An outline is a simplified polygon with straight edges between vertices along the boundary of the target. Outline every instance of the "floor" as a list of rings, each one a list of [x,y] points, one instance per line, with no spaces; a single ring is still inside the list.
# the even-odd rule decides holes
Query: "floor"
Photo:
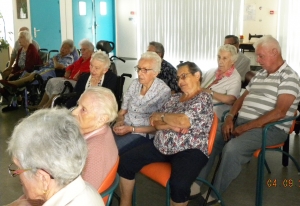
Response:
[[[300,199],[300,177],[297,172],[296,167],[290,162],[289,167],[282,167],[281,162],[281,153],[269,152],[267,155],[267,159],[272,172],[271,174],[265,173],[265,178],[266,184],[264,190],[264,206],[278,206],[285,205],[290,206],[299,205]],[[6,204],[16,199],[22,194],[22,190],[18,178],[12,178],[8,173],[7,168],[11,161],[10,157],[6,151],[7,145],[7,141],[15,125],[21,118],[25,117],[25,112],[23,108],[19,108],[18,110],[7,113],[0,112],[0,195],[0,205]],[[256,167],[257,161],[254,157],[250,162],[251,163],[246,164],[238,178],[232,182],[228,189],[223,195],[224,202],[228,206],[254,206],[255,198]],[[141,175],[137,175],[137,205],[146,206],[161,206],[165,205],[165,190],[164,188]],[[300,138],[298,135],[292,134],[290,138],[290,152],[300,163]],[[200,205],[196,200],[190,202],[188,206],[193,206]],[[112,206],[117,206],[117,201],[114,198]],[[0,105],[0,109],[4,108]],[[202,188],[203,192],[206,188]]]

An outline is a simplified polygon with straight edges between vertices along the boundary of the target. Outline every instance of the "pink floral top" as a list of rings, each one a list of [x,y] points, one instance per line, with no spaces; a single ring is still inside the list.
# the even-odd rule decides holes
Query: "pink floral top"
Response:
[[[183,93],[178,93],[173,95],[168,102],[166,102],[160,110],[160,112],[171,113],[183,113],[189,117],[191,126],[187,134],[178,133],[172,130],[161,130],[157,131],[154,140],[154,144],[157,149],[162,153],[166,155],[170,155],[189,149],[200,149],[208,157],[207,149],[208,151],[208,140],[209,134],[213,119],[213,106],[212,99],[211,95],[205,92],[201,92],[191,100],[184,102],[180,102],[179,100],[182,94]]]

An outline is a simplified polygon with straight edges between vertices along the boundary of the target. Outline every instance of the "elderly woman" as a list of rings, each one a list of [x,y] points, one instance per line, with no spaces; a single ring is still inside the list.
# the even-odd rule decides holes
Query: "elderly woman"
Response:
[[[106,53],[102,51],[98,51],[92,55],[90,63],[90,73],[86,73],[81,76],[77,82],[74,89],[74,92],[76,92],[76,96],[73,97],[67,101],[66,106],[68,108],[75,107],[80,96],[85,90],[86,88],[93,87],[105,87],[109,89],[115,94],[117,93],[117,75],[112,72],[109,68],[111,63],[109,58],[107,54]]]
[[[12,90],[16,89],[16,88],[24,86],[26,83],[31,82],[35,79],[35,74],[40,74],[45,82],[51,75],[51,77],[55,77],[56,75],[54,70],[57,69],[64,69],[73,63],[73,55],[70,55],[74,48],[74,45],[73,40],[67,39],[62,42],[62,47],[61,45],[60,53],[56,55],[52,58],[43,66],[38,70],[36,70],[31,73],[27,73],[23,75],[20,79],[14,81],[10,81],[0,80],[0,83],[4,85],[7,89]]]
[[[150,125],[149,118],[152,113],[155,112],[170,98],[171,94],[170,88],[160,79],[156,78],[160,71],[161,63],[161,59],[155,52],[147,52],[142,55],[136,67],[135,67],[138,74],[138,79],[133,80],[133,81],[123,98],[123,102],[120,110],[118,116],[116,123],[113,128],[115,134],[115,138],[119,151],[120,156],[126,151],[136,146],[147,142],[151,142],[154,135],[152,134],[156,129]]]
[[[81,57],[75,62],[71,65],[66,68],[66,71],[64,77],[51,78],[46,84],[45,93],[41,101],[38,106],[30,107],[30,109],[32,109],[49,108],[51,105],[53,97],[62,92],[64,87],[64,83],[67,79],[74,87],[82,72],[83,73],[89,72],[90,62],[91,57],[94,51],[94,47],[92,43],[90,41],[86,40],[82,40],[80,43],[81,51]]]
[[[40,200],[44,202],[43,206],[62,205],[104,205],[102,200],[97,191],[84,181],[80,175],[85,165],[88,149],[86,143],[81,134],[76,119],[72,116],[68,110],[62,109],[52,109],[50,110],[42,110],[35,113],[22,121],[14,130],[8,144],[8,150],[12,157],[13,163],[9,165],[9,173],[14,177],[19,176],[26,197],[32,200]]]
[[[135,182],[134,178],[136,173],[145,165],[155,162],[171,162],[172,171],[170,179],[171,195],[171,201],[172,205],[187,205],[190,192],[190,187],[197,176],[208,160],[208,140],[210,129],[213,119],[213,106],[211,96],[200,88],[201,76],[201,70],[193,62],[186,62],[177,66],[178,69],[177,74],[178,84],[181,89],[182,93],[173,94],[170,100],[164,104],[162,108],[157,112],[153,113],[150,118],[151,124],[158,130],[155,135],[153,143],[151,142],[139,146],[121,155],[118,172],[120,176],[121,206],[127,206],[131,205],[133,188]]]
[[[203,81],[201,85],[204,90],[212,95],[213,99],[214,106],[214,110],[219,118],[220,120],[224,111],[229,110],[235,101],[239,96],[241,89],[241,76],[235,68],[234,64],[238,57],[236,47],[226,44],[218,48],[218,69],[208,71],[203,77]]]
[[[86,165],[83,174],[83,179],[91,184],[95,189],[99,189],[105,178],[116,163],[118,156],[118,150],[109,124],[117,117],[118,106],[114,95],[109,89],[95,86],[87,88],[78,101],[78,105],[72,113],[75,116],[79,123],[81,131],[83,134],[88,146],[88,155]]]

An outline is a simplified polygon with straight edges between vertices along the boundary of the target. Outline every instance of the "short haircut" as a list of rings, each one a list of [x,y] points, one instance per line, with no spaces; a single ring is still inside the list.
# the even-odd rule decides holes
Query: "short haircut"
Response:
[[[106,123],[108,123],[112,122],[116,119],[118,111],[118,105],[115,97],[111,90],[103,87],[88,87],[81,96],[85,95],[89,95],[93,100],[93,109],[95,114],[97,114],[96,116],[100,118],[104,115],[107,115],[108,119]]]
[[[234,44],[239,44],[239,38],[237,36],[233,35],[228,35],[224,37],[226,38],[224,39],[230,39],[230,38],[234,39]]]
[[[71,50],[70,49],[70,54],[74,49],[74,44],[73,40],[69,39],[67,39],[63,41],[61,45],[62,46],[65,44],[69,45]]]
[[[27,27],[21,27],[20,29],[19,27],[19,32],[22,31],[29,31],[29,28]]]
[[[281,48],[278,41],[273,37],[271,35],[267,35],[265,36],[264,36],[258,39],[253,45],[253,46],[255,49],[259,46],[265,47],[271,49],[275,48],[281,55]]]
[[[54,109],[41,109],[21,121],[15,128],[8,142],[8,151],[12,157],[17,159],[22,168],[31,168],[31,170],[25,172],[24,174],[28,179],[32,178],[38,169],[42,169],[52,175],[58,186],[64,186],[68,184],[81,174],[85,164],[88,150],[86,143],[79,129],[78,121],[72,116],[70,111],[66,109]]]
[[[187,66],[189,70],[190,73],[194,75],[197,72],[201,73],[200,74],[200,82],[202,82],[202,72],[200,68],[193,62],[186,61],[186,62],[181,63],[178,65],[177,66],[177,70],[184,66]]]
[[[88,39],[84,39],[80,41],[79,45],[82,46],[87,46],[90,51],[94,52],[94,46]]]
[[[149,42],[149,47],[150,45],[155,47],[155,52],[157,53],[161,53],[161,56],[163,59],[164,55],[164,51],[165,53],[164,47],[161,43],[153,41]]]
[[[25,37],[26,40],[30,43],[32,43],[32,37],[30,33],[28,32],[30,31],[23,30],[25,31],[20,31],[19,34],[19,38],[20,36]]]
[[[152,68],[156,73],[160,73],[161,69],[161,64],[162,60],[160,56],[157,53],[148,51],[142,54],[140,59],[139,61],[143,59],[151,60],[152,62],[152,64],[153,68]]]
[[[232,45],[226,44],[221,46],[218,49],[218,54],[219,56],[220,52],[225,51],[230,53],[231,54],[231,58],[234,63],[235,63],[238,57],[238,55],[236,47]]]
[[[92,56],[90,61],[95,60],[102,62],[105,64],[105,68],[108,69],[109,69],[109,68],[111,64],[111,62],[107,54],[103,51],[99,50],[100,51],[95,52]]]

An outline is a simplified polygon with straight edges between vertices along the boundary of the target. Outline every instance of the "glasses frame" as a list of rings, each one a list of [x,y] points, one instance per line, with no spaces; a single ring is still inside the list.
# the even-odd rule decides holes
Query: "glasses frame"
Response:
[[[179,80],[185,80],[189,74],[193,74],[189,72],[190,73],[184,73],[179,76],[176,76],[176,81],[179,82]]]
[[[149,69],[139,68],[138,65],[134,67],[135,70],[138,74],[140,72],[145,74],[149,72],[147,71],[151,71],[152,70],[153,72],[153,69]]]
[[[33,170],[31,169],[33,168],[27,169],[21,169],[19,168],[15,170],[10,168],[12,167],[11,166],[13,165],[18,166],[14,163],[11,163],[8,167],[8,171],[11,176],[14,177],[15,177],[27,171]],[[54,178],[50,173],[43,169],[40,169],[39,167],[39,169],[44,171],[45,172],[49,175],[51,179],[55,179]]]

